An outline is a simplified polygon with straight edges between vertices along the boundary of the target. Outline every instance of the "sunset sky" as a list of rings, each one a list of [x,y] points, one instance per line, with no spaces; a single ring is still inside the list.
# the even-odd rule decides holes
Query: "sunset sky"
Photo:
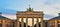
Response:
[[[26,11],[26,7],[27,9],[29,7],[29,3],[30,4],[34,11],[43,11],[44,13],[44,20],[47,20],[56,16],[58,16],[58,13],[60,13],[60,0],[0,0],[0,12],[2,12],[3,16],[7,17],[11,19],[16,19],[16,14],[15,16],[17,10],[18,11]]]

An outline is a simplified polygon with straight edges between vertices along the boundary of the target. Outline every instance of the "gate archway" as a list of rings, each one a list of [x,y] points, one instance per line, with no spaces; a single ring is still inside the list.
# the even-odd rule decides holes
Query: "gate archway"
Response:
[[[44,13],[41,11],[33,11],[33,9],[29,7],[27,10],[28,11],[17,11],[16,15],[17,17],[17,27],[21,27],[19,26],[20,24],[19,22],[21,21],[19,21],[21,17],[22,24],[21,22],[21,26],[22,27],[24,27],[23,21],[24,23],[23,19],[26,18],[26,27],[28,27],[28,18],[32,18],[32,27],[34,27],[34,18],[36,18],[37,20],[37,25],[36,26],[38,27],[38,19],[39,17],[41,21],[40,20],[41,24],[41,27],[43,27],[43,17]]]

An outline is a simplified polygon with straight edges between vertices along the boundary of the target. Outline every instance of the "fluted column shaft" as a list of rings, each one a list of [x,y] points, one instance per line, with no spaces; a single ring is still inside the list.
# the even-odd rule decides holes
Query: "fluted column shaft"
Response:
[[[55,27],[58,27],[58,24],[56,19],[55,22]]]
[[[17,27],[20,27],[19,17],[18,19],[17,17]]]
[[[28,17],[26,17],[26,27],[28,27]]]
[[[43,27],[43,18],[39,18],[41,19],[41,27]]]
[[[38,22],[40,21],[38,20],[40,19],[36,18],[37,19],[37,23],[36,27],[39,27]]]
[[[21,27],[24,27],[24,22],[22,17],[21,19],[22,23],[21,21]]]
[[[32,27],[34,27],[34,18],[32,18]]]
[[[2,27],[6,27],[5,24],[5,20],[3,20],[3,22]]]

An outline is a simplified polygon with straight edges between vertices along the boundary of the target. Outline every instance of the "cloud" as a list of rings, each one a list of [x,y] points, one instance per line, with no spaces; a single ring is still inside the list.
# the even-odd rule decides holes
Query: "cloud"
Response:
[[[8,9],[0,9],[0,11],[2,14],[2,16],[7,17],[7,18],[15,20],[16,18],[16,10]]]
[[[45,15],[44,19],[49,19],[53,17],[58,16],[58,13],[60,13],[60,0],[46,0],[42,2],[43,4],[41,6],[39,2],[39,4],[34,6],[34,10],[37,11],[43,11]]]
[[[56,16],[53,15],[45,14],[43,19],[46,20],[48,20]]]
[[[2,14],[2,16],[6,17],[13,20],[16,20],[16,15],[12,14]]]
[[[35,8],[35,12],[36,10],[40,11],[40,10],[44,12],[45,14],[49,14],[52,15],[57,16],[58,13],[60,13],[60,4],[58,2],[58,4],[46,5],[40,6],[36,6]]]
[[[45,14],[44,17],[47,18],[51,18],[55,16],[51,15]]]
[[[1,12],[5,14],[9,14],[9,15],[6,16],[11,16],[11,17],[14,17],[14,15],[13,14],[15,14],[16,13],[16,11],[22,11],[22,10],[25,10],[28,6],[29,5],[29,2],[31,4],[31,7],[33,7],[34,10],[36,11],[43,11],[45,15],[45,17],[43,18],[47,19],[58,15],[59,12],[60,13],[60,0],[22,0],[21,2],[20,0],[14,0],[13,1],[11,0],[11,3],[10,0],[7,1],[5,0],[5,1],[3,1],[2,3],[0,3],[0,7],[1,7],[0,10]],[[4,8],[4,9],[1,9],[1,8]],[[4,2],[6,2],[4,3]],[[10,14],[12,14],[10,15]],[[2,4],[3,3],[3,4]],[[12,16],[11,16],[12,15]]]
[[[0,12],[4,14],[16,14],[16,10],[8,9],[0,9]]]
[[[60,2],[60,0],[45,0],[45,4],[48,5],[56,4]]]

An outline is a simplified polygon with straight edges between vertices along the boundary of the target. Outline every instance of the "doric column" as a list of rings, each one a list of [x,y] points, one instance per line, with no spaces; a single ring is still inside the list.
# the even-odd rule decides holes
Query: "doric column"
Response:
[[[32,27],[34,27],[34,18],[32,18]]]
[[[26,27],[28,27],[28,17],[26,17]]]
[[[56,19],[55,22],[55,27],[58,27],[58,24]]]
[[[22,17],[21,19],[22,23],[21,21],[21,27],[24,27],[24,22]]]
[[[41,19],[41,27],[43,27],[43,18],[39,18]]]
[[[40,19],[36,18],[37,19],[36,23],[37,21],[36,27],[39,27],[38,22],[40,21],[38,20]]]
[[[6,27],[5,22],[5,20],[3,20],[3,22],[2,27]]]
[[[17,18],[17,27],[20,27],[20,20],[19,22],[20,18]]]

